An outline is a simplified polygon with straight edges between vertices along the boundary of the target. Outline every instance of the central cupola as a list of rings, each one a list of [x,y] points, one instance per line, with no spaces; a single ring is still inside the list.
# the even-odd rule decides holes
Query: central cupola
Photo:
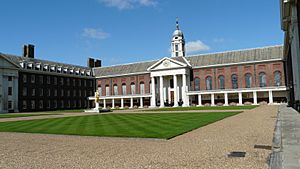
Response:
[[[171,47],[172,51],[172,57],[184,57],[185,55],[185,41],[183,33],[180,29],[179,26],[179,20],[177,16],[176,21],[176,29],[173,34],[172,39]]]

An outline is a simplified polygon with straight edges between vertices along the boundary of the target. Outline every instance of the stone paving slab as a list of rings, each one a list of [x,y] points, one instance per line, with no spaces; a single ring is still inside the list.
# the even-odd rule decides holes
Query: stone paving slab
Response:
[[[284,106],[281,106],[280,109],[280,117],[279,115],[281,122],[282,141],[282,145],[281,149],[282,153],[283,168],[286,169],[300,169],[300,115],[297,111],[292,108]]]

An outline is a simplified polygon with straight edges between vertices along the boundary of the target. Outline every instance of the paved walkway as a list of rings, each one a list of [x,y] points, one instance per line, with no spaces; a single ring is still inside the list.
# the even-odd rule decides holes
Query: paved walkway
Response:
[[[147,139],[117,138],[90,137],[57,135],[14,133],[0,133],[0,169],[21,168],[49,168],[51,169],[68,168],[132,169],[192,169],[196,168],[203,169],[268,169],[268,157],[272,150],[254,148],[254,145],[271,145],[278,106],[261,106],[247,111],[195,130],[169,140]],[[232,151],[245,151],[247,155],[243,158],[228,158],[227,154]]]
[[[57,114],[53,114],[38,116],[19,117],[11,118],[2,118],[1,117],[0,122],[17,121],[29,120],[40,119],[58,118],[64,117],[81,116],[91,115],[95,115],[95,113],[85,113],[81,112],[83,113],[65,113]],[[26,113],[29,114],[34,114],[34,112],[32,113]]]
[[[280,106],[277,125],[276,124],[277,132],[275,129],[275,133],[274,142],[275,148],[272,155],[273,159],[271,157],[271,163],[272,169],[282,168],[287,169],[300,169],[300,114],[292,108],[283,105],[281,106]]]

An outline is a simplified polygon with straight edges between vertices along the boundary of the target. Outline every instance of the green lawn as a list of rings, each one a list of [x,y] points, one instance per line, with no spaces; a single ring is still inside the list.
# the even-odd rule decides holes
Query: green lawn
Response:
[[[143,110],[146,111],[181,111],[198,110],[237,110],[248,109],[252,109],[257,107],[259,106],[253,105],[247,105],[243,106],[209,106],[193,107],[173,107],[159,108]]]
[[[22,117],[37,116],[52,115],[61,115],[57,113],[53,114],[55,113],[42,113],[44,114],[39,113],[25,114],[19,114],[21,113],[16,114],[10,113],[12,114],[0,114],[0,118],[11,118]]]
[[[35,133],[58,134],[74,135],[95,136],[133,137],[152,138],[159,138],[168,139],[206,125],[225,118],[240,113],[238,112],[220,112],[216,113],[174,113],[132,114],[109,114],[86,116],[69,117],[48,119],[24,121],[6,122],[0,122],[0,132],[20,132]]]

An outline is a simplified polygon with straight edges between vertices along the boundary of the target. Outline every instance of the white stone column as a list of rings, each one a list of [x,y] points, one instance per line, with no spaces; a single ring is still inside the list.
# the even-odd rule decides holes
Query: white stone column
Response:
[[[140,97],[140,107],[138,108],[143,108],[144,107],[143,104],[143,97]]]
[[[242,96],[242,92],[240,92],[238,93],[239,97],[239,101],[238,105],[243,105]]]
[[[211,106],[215,106],[215,102],[214,95],[212,92],[211,97]]]
[[[186,94],[187,88],[187,81],[186,74],[182,74],[182,95],[183,107],[185,107],[189,106],[189,100]]]
[[[112,99],[112,109],[116,108],[115,107],[115,101],[116,100]]]
[[[164,107],[164,100],[163,95],[164,97],[163,90],[163,76],[160,76],[160,107]]]
[[[153,77],[155,76],[151,77],[151,96],[152,94],[151,99],[151,107],[156,107],[156,102],[155,87],[155,77]]]
[[[173,75],[174,90],[174,107],[178,107],[178,99],[177,84],[177,75]]]
[[[121,109],[125,108],[124,107],[124,99],[122,97],[121,102]]]
[[[106,109],[106,99],[104,99],[103,102],[103,108]]]
[[[225,101],[224,106],[228,106],[228,93],[224,93],[224,103]]]
[[[202,95],[200,93],[198,96],[198,106],[202,106]]]
[[[273,94],[271,89],[269,92],[269,104],[273,104]]]
[[[256,105],[257,105],[257,92],[255,91],[253,91],[253,104]]]
[[[130,98],[130,108],[133,108],[133,98]]]

